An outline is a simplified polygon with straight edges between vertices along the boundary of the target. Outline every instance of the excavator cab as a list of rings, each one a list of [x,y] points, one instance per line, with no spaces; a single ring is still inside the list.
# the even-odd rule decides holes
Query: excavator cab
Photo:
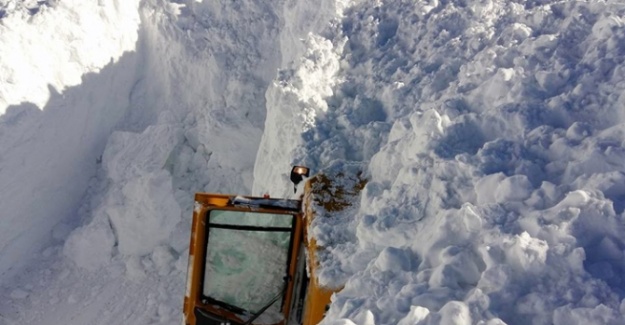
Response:
[[[196,203],[192,231],[192,238],[189,255],[190,259],[185,306],[186,324],[206,325],[237,324],[283,324],[290,311],[297,261],[302,239],[301,201],[294,200],[198,193],[195,198]]]
[[[295,166],[291,172],[291,178],[297,190],[297,183],[306,180],[303,196],[298,200],[203,193],[196,193],[190,244],[186,292],[184,300],[183,325],[240,325],[257,324],[280,325],[316,325],[321,321],[330,302],[330,296],[341,288],[327,288],[320,285],[316,276],[319,263],[319,252],[326,249],[318,246],[315,238],[308,238],[308,231],[317,213],[324,211],[335,214],[350,206],[354,196],[361,190],[365,182],[357,175],[349,188],[345,188],[343,180],[334,184],[332,180],[347,177],[341,173],[329,176],[320,174],[307,179],[309,172],[307,167]]]

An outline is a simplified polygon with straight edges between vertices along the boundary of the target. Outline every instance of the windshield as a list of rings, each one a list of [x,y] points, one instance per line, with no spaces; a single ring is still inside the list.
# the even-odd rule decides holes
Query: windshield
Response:
[[[255,313],[267,305],[277,295],[284,290],[291,239],[293,219],[293,215],[287,215],[216,210],[210,210],[208,217],[208,234],[206,260],[203,285],[203,295],[214,300]],[[280,305],[277,301],[267,310],[267,314],[280,314]]]

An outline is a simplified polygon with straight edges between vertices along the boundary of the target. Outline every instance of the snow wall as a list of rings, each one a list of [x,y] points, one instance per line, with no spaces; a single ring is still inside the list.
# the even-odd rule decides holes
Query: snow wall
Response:
[[[22,69],[9,68],[30,63],[22,56],[0,55],[2,108],[0,131],[0,230],[0,295],[13,302],[0,305],[0,316],[18,323],[113,324],[126,322],[168,324],[179,315],[186,259],[193,191],[288,195],[288,167],[295,162],[319,170],[363,171],[369,180],[355,209],[339,223],[319,222],[314,230],[331,253],[323,260],[321,283],[346,286],[334,299],[325,324],[623,324],[625,311],[624,170],[625,8],[617,2],[507,1],[337,1],[299,2],[133,1],[86,5],[73,1],[24,3],[1,1],[2,43],[28,34],[34,41],[13,41],[16,46],[46,46],[51,55],[31,60],[51,62]],[[36,261],[48,256],[58,277],[47,275],[38,285],[27,282],[49,263]],[[83,297],[91,311],[76,315],[74,297]],[[114,275],[98,282],[94,291],[90,275],[102,270]],[[63,298],[42,303],[34,297],[43,293]],[[86,42],[94,37],[114,40],[111,44]],[[21,269],[33,270],[24,278],[11,276]],[[132,290],[114,284],[130,279]],[[93,294],[111,299],[96,304]],[[51,28],[61,20],[75,25]],[[80,44],[73,51],[57,44]],[[23,53],[37,53],[41,48],[23,48]],[[28,88],[33,76],[45,77]],[[58,19],[64,15],[94,19]]]
[[[269,91],[268,119],[255,170],[255,184],[259,191],[281,191],[273,180],[284,172],[267,168],[274,157],[284,157],[317,170],[364,171],[369,181],[354,212],[341,221],[323,219],[313,230],[331,254],[322,259],[321,283],[345,288],[334,297],[325,324],[620,324],[625,322],[624,250],[625,138],[625,42],[625,6],[618,2],[496,1],[360,1],[345,9],[338,23],[306,39],[307,49],[298,64],[280,71],[279,80]],[[270,123],[294,125],[286,135],[271,130],[285,130]]]
[[[107,324],[160,322],[166,324],[180,317],[194,192],[251,193],[254,165],[266,115],[265,94],[283,60],[293,60],[305,45],[300,40],[312,29],[321,29],[335,12],[333,2],[319,2],[320,9],[290,1],[267,3],[252,1],[225,2],[205,1],[116,1],[85,4],[79,1],[0,1],[0,39],[12,48],[2,47],[0,66],[1,90],[0,151],[1,210],[0,251],[0,323],[58,324]],[[75,308],[78,300],[84,308]]]
[[[28,10],[12,2],[5,4],[0,25],[0,100],[0,218],[0,283],[19,270],[22,265],[32,259],[52,238],[52,230],[59,223],[74,217],[91,179],[94,175],[108,137],[129,108],[137,63],[136,46],[140,21],[137,2],[108,3],[100,6],[76,1],[62,1],[54,8],[34,4]],[[57,228],[59,240],[64,236],[62,228]],[[117,21],[113,28],[109,20]]]
[[[246,2],[232,6],[212,2],[122,1],[88,4],[76,1],[30,3],[10,1],[2,4],[1,42],[12,47],[2,47],[1,73],[2,122],[0,130],[2,195],[0,200],[3,224],[0,240],[0,271],[4,273],[53,240],[65,241],[66,232],[81,224],[85,225],[70,237],[67,252],[85,266],[93,268],[109,260],[114,251],[126,254],[146,254],[158,243],[166,242],[177,224],[184,238],[188,236],[189,220],[179,225],[182,213],[189,219],[193,196],[196,191],[251,192],[252,170],[265,119],[265,90],[275,75],[281,56],[280,33],[285,23],[277,14],[285,10],[297,11],[299,7],[282,3],[270,4]],[[297,35],[306,31],[287,26],[284,33]],[[102,240],[86,240],[93,235]],[[56,225],[55,237],[49,236]],[[298,46],[288,46],[290,52]]]

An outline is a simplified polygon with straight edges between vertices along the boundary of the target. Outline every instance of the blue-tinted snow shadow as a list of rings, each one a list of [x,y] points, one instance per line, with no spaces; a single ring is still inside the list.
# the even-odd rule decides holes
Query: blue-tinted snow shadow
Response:
[[[95,176],[108,137],[129,109],[132,88],[136,80],[136,68],[138,56],[136,52],[126,52],[117,61],[109,63],[98,72],[85,74],[80,85],[67,88],[61,93],[49,86],[50,96],[46,106],[40,109],[30,102],[11,106],[0,119],[0,210],[2,214],[0,221],[0,284],[9,283],[12,276],[18,274],[21,268],[41,258],[40,251],[49,245],[57,245],[67,231],[57,232],[53,239],[52,231],[56,225],[66,224],[71,228],[78,224],[78,211],[86,195],[90,180]]]

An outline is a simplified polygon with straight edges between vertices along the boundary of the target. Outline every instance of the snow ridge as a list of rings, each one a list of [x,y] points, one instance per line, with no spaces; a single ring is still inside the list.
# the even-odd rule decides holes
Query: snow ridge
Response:
[[[337,248],[325,283],[334,285],[347,279],[344,290],[337,294],[325,322],[331,324],[619,324],[623,322],[623,242],[618,234],[625,229],[620,181],[623,177],[623,84],[623,6],[616,3],[472,1],[386,2],[362,1],[346,9],[340,27],[327,29],[309,52],[340,60],[330,91],[317,91],[327,103],[318,105],[307,101],[315,113],[300,133],[303,140],[293,159],[318,170],[338,160],[364,163],[370,180],[364,190],[356,220],[354,242]],[[295,71],[323,71],[328,59],[318,59],[311,65],[304,60]],[[291,83],[283,88],[311,99],[313,87]]]

